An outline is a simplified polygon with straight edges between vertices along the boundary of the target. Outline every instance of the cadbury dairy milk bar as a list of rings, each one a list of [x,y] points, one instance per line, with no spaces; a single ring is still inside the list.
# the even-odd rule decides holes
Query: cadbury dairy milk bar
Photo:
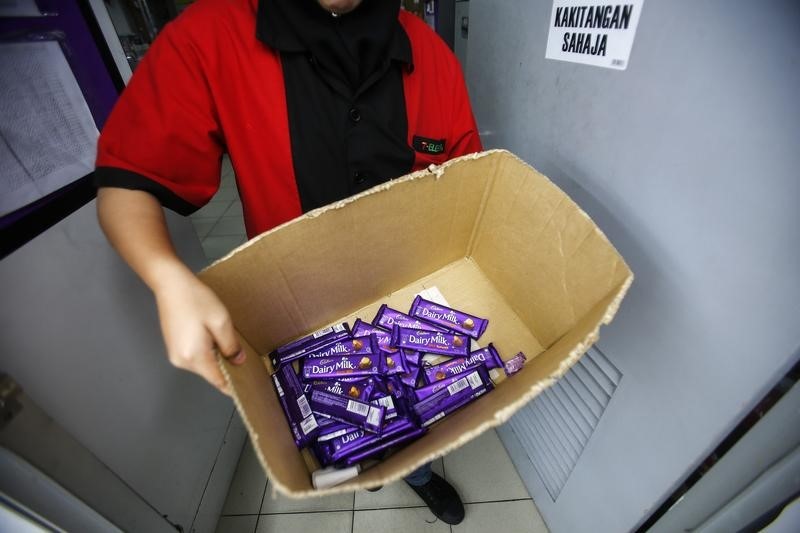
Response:
[[[413,302],[409,314],[411,317],[420,319],[471,337],[477,339],[482,335],[488,324],[488,320],[481,318],[426,300],[418,295]]]
[[[345,396],[314,389],[311,394],[309,403],[313,412],[321,416],[356,426],[371,432],[380,434],[385,416],[385,410],[383,406],[375,405]]]
[[[297,376],[294,372],[291,365],[286,365],[272,375],[273,382],[278,393],[280,402],[297,446],[301,448],[307,445],[319,432],[319,426]]]
[[[370,378],[360,378],[359,380],[346,382],[337,380],[316,380],[310,383],[310,389],[316,389],[322,390],[336,394],[349,396],[349,397],[363,401],[369,401],[372,395],[376,385],[374,380]],[[309,389],[305,392],[310,393]]]
[[[417,427],[408,419],[402,418],[399,418],[387,423],[382,434],[378,435],[365,431],[361,429],[355,432],[337,437],[328,441],[321,447],[330,461],[337,461],[355,452],[374,445],[386,439],[390,439],[395,436],[411,430]]]
[[[503,361],[491,342],[487,347],[471,352],[468,356],[455,358],[437,365],[426,367],[424,370],[425,381],[429,384],[465,372],[466,370],[482,364],[488,369],[497,368],[503,368]]]
[[[451,356],[452,357],[465,356],[469,353],[470,338],[465,335],[452,333],[440,332],[434,332],[425,330],[404,328],[399,326],[395,326],[392,333],[392,344],[397,347],[415,350],[425,353],[432,353]]]
[[[347,356],[376,354],[380,352],[377,340],[374,335],[368,335],[364,336],[336,340],[309,351],[304,355],[306,359]]]
[[[526,360],[526,356],[521,352],[520,352],[504,363],[504,368],[505,372],[508,377],[516,373],[522,369],[524,365]]]
[[[418,438],[426,432],[428,428],[420,427],[414,427],[413,429],[402,433],[390,439],[382,440],[373,447],[367,447],[344,458],[339,464],[343,467],[350,466],[372,457],[390,448],[398,446],[407,442]]]
[[[418,319],[396,310],[388,307],[385,303],[379,309],[371,324],[385,329],[390,330],[396,325],[416,329],[424,329],[432,331],[448,331],[447,329]]]
[[[339,357],[305,358],[302,363],[302,375],[304,380],[334,379],[363,376],[377,375],[381,372],[382,354],[379,350],[377,353],[364,355],[355,355]]]
[[[274,369],[276,370],[285,364],[305,356],[309,352],[318,347],[323,346],[332,342],[350,337],[350,330],[346,322],[331,327],[320,330],[309,335],[280,347],[269,354]]]
[[[451,383],[448,387],[439,390],[413,406],[415,412],[419,418],[420,424],[424,427],[430,425],[494,388],[493,384],[485,367],[481,365],[466,373],[464,377]]]
[[[483,367],[482,363],[478,363],[477,365],[472,366],[460,373],[447,376],[441,379],[429,384],[416,389],[413,392],[417,402],[419,402],[460,380],[466,377],[479,366]]]

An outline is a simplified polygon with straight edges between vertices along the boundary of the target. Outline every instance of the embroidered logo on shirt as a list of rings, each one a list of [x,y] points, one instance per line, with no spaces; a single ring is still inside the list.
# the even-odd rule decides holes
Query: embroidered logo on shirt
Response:
[[[445,151],[445,139],[437,140],[418,136],[414,136],[412,144],[414,149],[418,152],[434,155],[440,154]]]

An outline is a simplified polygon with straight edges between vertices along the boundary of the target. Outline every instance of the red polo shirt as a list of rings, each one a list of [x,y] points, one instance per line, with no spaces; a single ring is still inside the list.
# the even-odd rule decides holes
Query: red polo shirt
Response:
[[[229,152],[236,176],[249,237],[258,234],[302,214],[294,172],[283,75],[279,53],[263,44],[255,35],[257,0],[224,1],[200,0],[164,29],[139,66],[103,129],[98,148],[98,185],[148,190],[166,206],[186,215],[208,203],[219,187],[221,154]],[[414,150],[413,171],[482,149],[458,60],[440,38],[422,21],[401,9],[398,19],[412,46],[413,70],[404,68],[402,76],[408,126],[407,141]]]

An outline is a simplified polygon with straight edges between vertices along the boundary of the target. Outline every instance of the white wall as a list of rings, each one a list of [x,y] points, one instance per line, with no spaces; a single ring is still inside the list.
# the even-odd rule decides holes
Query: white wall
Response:
[[[792,1],[744,2],[645,1],[627,71],[618,71],[544,59],[551,2],[471,0],[467,79],[485,146],[508,148],[556,181],[590,214],[626,258],[638,278],[612,325],[601,332],[600,348],[624,374],[619,388],[559,498],[554,503],[534,478],[526,481],[552,531],[620,531],[632,529],[652,511],[798,358],[800,342],[800,144],[800,47],[800,4]]]
[[[112,470],[157,511],[188,530],[193,521],[221,445],[233,408],[231,401],[194,376],[171,367],[166,359],[152,295],[108,245],[97,223],[93,201],[0,262],[0,290],[3,297],[0,307],[0,369],[19,382],[29,397]],[[169,214],[170,229],[181,255],[195,270],[205,264],[202,249],[189,220]]]

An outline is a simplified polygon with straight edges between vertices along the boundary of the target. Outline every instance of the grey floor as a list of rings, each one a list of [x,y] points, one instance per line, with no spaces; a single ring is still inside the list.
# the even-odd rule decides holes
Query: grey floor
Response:
[[[256,458],[249,441],[245,445],[217,526],[217,533],[305,533],[315,531],[327,533],[419,533],[484,533],[490,531],[509,533],[548,533],[547,529],[495,431],[491,430],[475,440],[434,463],[434,469],[456,487],[465,503],[466,517],[462,523],[452,527],[436,519],[412,490],[401,482],[387,486],[375,493],[365,491],[315,499],[293,500],[275,495]]]
[[[458,489],[466,506],[466,517],[463,523],[452,527],[437,520],[411,489],[401,482],[385,487],[375,494],[364,491],[331,497],[302,500],[291,500],[275,495],[256,458],[248,440],[245,444],[217,526],[217,533],[303,533],[314,531],[329,533],[419,533],[483,533],[489,531],[508,533],[548,533],[546,527],[496,433],[492,430],[435,463],[433,468]],[[223,161],[220,189],[211,202],[192,215],[191,219],[209,261],[215,261],[246,241],[241,204],[235,184],[235,177],[229,161],[226,157]]]

